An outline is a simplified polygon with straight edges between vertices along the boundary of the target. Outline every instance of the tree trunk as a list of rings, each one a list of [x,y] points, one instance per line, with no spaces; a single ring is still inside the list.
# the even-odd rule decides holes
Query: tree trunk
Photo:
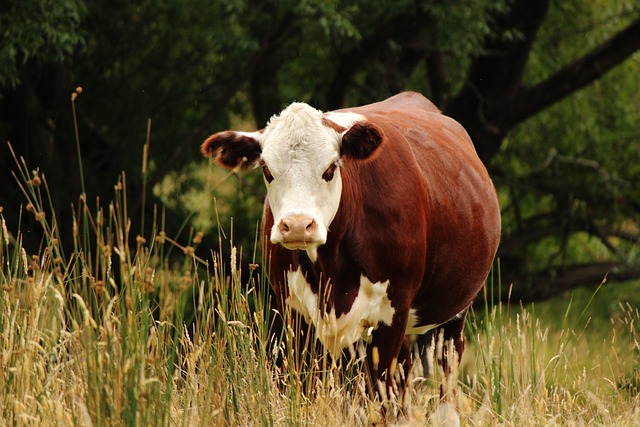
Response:
[[[450,102],[444,112],[460,122],[468,131],[481,159],[487,164],[497,152],[504,138],[510,129],[502,118],[504,112],[513,107],[512,102],[520,87],[526,63],[538,31],[547,14],[549,4],[549,0],[531,1],[523,0],[513,3],[510,12],[496,19],[495,37],[488,39],[483,54],[472,63],[464,87]],[[520,33],[521,37],[507,39],[501,36],[507,32]]]

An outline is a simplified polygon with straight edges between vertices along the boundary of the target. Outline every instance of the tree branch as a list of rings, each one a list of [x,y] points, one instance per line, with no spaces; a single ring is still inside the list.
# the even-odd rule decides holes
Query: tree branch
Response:
[[[624,29],[582,57],[570,64],[562,68],[545,80],[531,87],[522,88],[517,94],[511,106],[507,126],[511,127],[555,103],[570,94],[596,80],[621,63],[635,52],[640,50],[640,19],[637,19]]]
[[[578,287],[590,284],[596,285],[603,282],[603,280],[620,281],[640,278],[640,267],[636,265],[629,265],[617,262],[603,262],[599,263],[577,264],[554,271],[541,272],[529,280],[517,278],[510,278],[503,273],[503,283],[513,284],[512,288],[503,286],[501,300],[505,302],[512,301],[525,303],[544,300]]]

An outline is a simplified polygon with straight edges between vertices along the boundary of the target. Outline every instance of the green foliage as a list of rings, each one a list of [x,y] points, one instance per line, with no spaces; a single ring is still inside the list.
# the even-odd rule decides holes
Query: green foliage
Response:
[[[86,13],[85,1],[81,0],[65,0],[59,1],[37,0],[6,0],[0,8],[0,68],[0,88],[8,86],[14,87],[20,83],[20,70],[30,63],[37,66],[47,62],[61,62],[70,56],[75,49],[83,43],[85,33],[81,27],[81,23]]]
[[[234,174],[220,168],[211,163],[208,169],[194,163],[185,170],[168,175],[154,190],[160,201],[169,209],[191,218],[189,222],[198,230],[207,233],[218,230],[233,240],[239,247],[248,251],[254,247],[259,230],[265,192],[261,174],[256,172],[239,175]],[[249,251],[244,253],[249,256]]]
[[[426,2],[422,7],[432,18],[433,24],[427,41],[431,49],[446,52],[462,61],[467,65],[470,58],[476,57],[482,54],[481,48],[487,38],[515,37],[518,35],[497,34],[493,28],[494,21],[509,10],[509,2],[502,0],[474,0],[466,2]],[[462,80],[461,74],[451,80]],[[466,70],[457,70],[461,73]]]
[[[614,34],[621,28],[637,17],[638,7],[633,1],[623,0],[610,1],[606,0],[598,0],[590,2],[587,8],[581,0],[568,0],[564,1],[551,1],[550,10],[537,37],[536,44],[529,58],[529,65],[526,70],[526,79],[530,81],[540,80],[554,70],[569,63],[574,59],[584,54]]]
[[[502,0],[477,0],[461,2],[399,0],[314,1],[206,0],[62,1],[9,1],[0,6],[0,87],[0,138],[11,139],[19,154],[36,160],[56,188],[74,189],[77,165],[68,101],[69,94],[78,84],[85,89],[77,103],[87,194],[107,197],[121,170],[128,170],[129,189],[136,200],[145,191],[182,218],[187,210],[197,212],[191,225],[205,231],[228,225],[230,216],[235,216],[235,239],[243,244],[253,242],[264,188],[257,176],[224,179],[224,173],[202,172],[198,145],[208,134],[229,128],[248,130],[262,127],[269,117],[293,100],[306,101],[321,109],[377,101],[400,90],[413,89],[432,96],[441,89],[443,106],[463,90],[473,61],[496,54],[486,50],[492,41],[522,40],[518,28],[503,30],[500,24],[518,2]],[[640,62],[636,55],[592,85],[515,127],[490,165],[504,206],[504,239],[527,273],[569,262],[637,256],[638,211],[639,151],[637,130]],[[636,18],[639,6],[627,0],[585,2],[574,0],[552,2],[530,53],[523,72],[525,84],[536,84],[598,45]],[[148,166],[143,177],[138,167],[150,117],[151,124]],[[0,200],[16,217],[19,196],[0,194]],[[432,58],[441,61],[442,80],[435,79],[428,63]],[[59,213],[73,202],[60,193],[53,202]],[[10,166],[0,156],[0,179],[11,181]],[[134,202],[132,210],[146,208],[149,220],[153,203],[141,207]],[[167,229],[181,229],[183,223],[167,224]],[[218,201],[218,214],[211,200],[211,190]]]
[[[640,182],[640,132],[636,124],[640,121],[640,82],[637,77],[640,70],[640,59],[636,55],[588,87],[568,97],[516,127],[510,135],[494,162],[499,173],[503,212],[504,236],[526,235],[533,230],[550,230],[532,245],[520,247],[527,250],[519,255],[527,262],[527,271],[536,271],[544,267],[618,258],[629,262],[625,254],[632,253],[637,243],[632,236],[638,233],[638,205],[633,200],[640,200],[640,187],[634,183]],[[610,36],[614,30],[629,22],[634,15],[632,7],[627,1],[611,4],[606,15],[598,14],[598,8],[585,8],[583,2],[555,2],[542,29],[530,58],[526,79],[532,84],[554,72],[559,66],[570,62]],[[563,229],[563,234],[552,231]]]
[[[123,153],[136,140],[141,141],[147,118],[153,119],[152,175],[164,158],[155,158],[160,152],[164,156],[193,151],[177,143],[189,138],[193,129],[198,127],[204,117],[208,117],[207,124],[220,127],[226,123],[221,102],[227,103],[246,74],[238,69],[242,61],[257,50],[257,46],[247,33],[248,29],[238,25],[238,16],[231,7],[220,2],[192,1],[178,3],[171,1],[97,2],[93,4],[86,25],[92,29],[87,41],[87,50],[74,70],[77,80],[86,90],[82,100],[84,113],[89,126],[106,142],[110,153]],[[132,156],[123,156],[122,160],[130,161]]]

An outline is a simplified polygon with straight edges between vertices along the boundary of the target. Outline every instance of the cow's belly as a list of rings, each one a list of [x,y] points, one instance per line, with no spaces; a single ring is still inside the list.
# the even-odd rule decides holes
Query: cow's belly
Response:
[[[422,335],[450,321],[460,318],[465,315],[467,309],[466,307],[451,317],[446,316],[438,321],[437,323],[427,323],[422,320],[419,309],[413,308],[410,311],[406,331],[406,335]]]
[[[410,311],[406,331],[406,335],[421,335],[426,333],[438,327],[442,323],[435,323],[423,324],[418,313],[418,309],[412,308]]]
[[[336,318],[335,306],[328,313],[319,309],[318,294],[314,293],[310,285],[307,281],[301,269],[287,272],[289,294],[286,301],[288,306],[302,315],[306,321],[315,327],[316,336],[332,355],[336,356],[340,354],[343,349],[362,339],[370,339],[372,333],[380,323],[391,325],[395,311],[387,294],[387,289],[390,283],[389,281],[372,283],[366,276],[361,275],[358,293],[350,309]]]

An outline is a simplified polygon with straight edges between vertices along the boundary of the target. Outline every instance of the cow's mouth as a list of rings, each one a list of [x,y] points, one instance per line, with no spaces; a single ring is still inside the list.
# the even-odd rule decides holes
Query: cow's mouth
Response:
[[[288,242],[279,242],[280,245],[286,249],[294,251],[295,250],[306,251],[307,254],[312,262],[315,262],[317,259],[317,253],[318,247],[325,242],[319,241],[290,241]]]
[[[297,241],[293,241],[291,242],[283,242],[279,243],[286,249],[291,250],[305,250],[315,245],[313,244],[315,243],[320,243],[318,242],[313,242]]]

